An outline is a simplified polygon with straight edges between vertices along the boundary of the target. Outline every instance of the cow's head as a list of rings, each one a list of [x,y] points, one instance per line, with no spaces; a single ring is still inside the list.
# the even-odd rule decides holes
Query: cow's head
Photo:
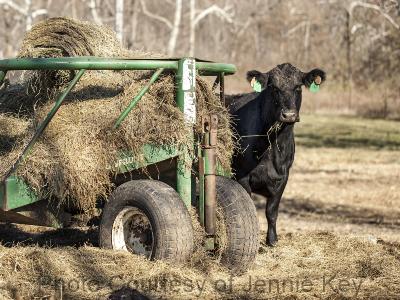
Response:
[[[288,63],[279,65],[266,73],[263,73],[255,70],[247,72],[247,79],[253,87],[255,84],[259,90],[265,90],[270,95],[266,95],[266,99],[273,101],[273,112],[276,118],[276,120],[287,123],[293,123],[299,120],[299,114],[302,98],[302,87],[304,84],[307,88],[314,87],[318,87],[326,78],[325,72],[319,69],[314,69],[307,73],[305,73]]]

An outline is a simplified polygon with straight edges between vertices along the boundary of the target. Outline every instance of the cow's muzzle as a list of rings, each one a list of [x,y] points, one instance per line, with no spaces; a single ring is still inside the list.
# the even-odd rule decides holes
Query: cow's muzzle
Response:
[[[281,111],[280,117],[280,121],[286,123],[291,123],[298,122],[299,120],[298,112],[296,111],[290,110],[286,110],[288,111]]]

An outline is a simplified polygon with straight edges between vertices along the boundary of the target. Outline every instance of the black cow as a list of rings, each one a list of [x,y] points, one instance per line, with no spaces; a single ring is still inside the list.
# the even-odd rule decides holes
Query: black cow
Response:
[[[289,176],[289,170],[293,163],[295,151],[294,132],[294,123],[300,120],[299,115],[302,99],[302,86],[317,88],[325,79],[325,72],[319,69],[315,69],[307,73],[304,73],[289,63],[285,63],[278,66],[266,73],[262,73],[254,70],[247,73],[247,80],[253,85],[261,86],[261,92],[227,96],[228,107],[233,117],[235,131],[240,136],[239,143],[240,147],[235,153],[232,164],[232,168],[239,183],[246,189],[248,193],[255,192],[264,196],[268,199],[266,207],[266,215],[268,223],[267,244],[273,246],[277,241],[276,225],[279,204]]]

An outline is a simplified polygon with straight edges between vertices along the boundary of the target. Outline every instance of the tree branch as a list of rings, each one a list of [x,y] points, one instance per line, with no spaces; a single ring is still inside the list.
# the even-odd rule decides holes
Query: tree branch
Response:
[[[303,21],[301,22],[292,28],[287,31],[284,36],[286,37],[294,33],[301,28],[307,25],[307,21]]]
[[[41,15],[46,15],[48,14],[48,10],[46,9],[38,9],[32,12],[32,18],[35,18]]]
[[[194,21],[194,25],[196,26],[200,21],[206,17],[211,14],[214,14],[220,18],[223,19],[229,23],[233,23],[232,15],[226,11],[230,10],[227,7],[223,9],[219,7],[220,6],[214,4],[201,12],[201,13],[198,14]]]
[[[388,14],[384,11],[383,10],[380,6],[364,2],[360,1],[355,1],[350,4],[349,11],[350,15],[354,14],[353,13],[353,10],[357,7],[362,7],[375,10],[377,11],[391,23],[396,29],[400,29],[400,25],[396,23],[394,19]]]
[[[11,0],[0,0],[0,5],[2,4],[6,6],[8,6],[21,14],[25,15],[29,14],[28,13],[27,9],[25,9],[20,6],[13,1]]]
[[[172,23],[167,19],[163,17],[152,13],[148,11],[144,0],[140,0],[143,12],[145,15],[151,18],[159,21],[163,23],[170,29],[174,28],[173,27]]]

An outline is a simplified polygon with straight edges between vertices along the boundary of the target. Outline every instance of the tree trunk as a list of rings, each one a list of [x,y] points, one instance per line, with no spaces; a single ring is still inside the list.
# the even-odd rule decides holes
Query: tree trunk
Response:
[[[175,50],[177,38],[179,33],[182,11],[182,0],[176,0],[174,21],[169,41],[168,48],[168,56],[172,56]]]
[[[195,0],[190,0],[190,32],[189,51],[189,55],[192,57],[196,56],[195,55],[195,26],[196,28],[195,19],[196,15],[195,8],[196,5]]]
[[[26,0],[25,2],[27,7],[26,12],[26,31],[29,31],[32,27],[33,20],[32,13],[32,0]]]
[[[76,4],[76,0],[72,0],[71,5],[71,10],[72,18],[77,19],[77,13]]]
[[[122,43],[123,41],[123,33],[124,19],[123,21],[124,15],[123,13],[124,9],[124,0],[116,0],[116,6],[115,11],[116,9],[115,18],[115,29],[117,37]]]
[[[131,33],[130,31],[131,36],[130,47],[134,47],[135,45],[137,30],[138,21],[139,9],[139,2],[138,0],[134,0],[134,2],[132,6],[131,29]]]
[[[311,24],[310,20],[307,20],[305,27],[304,46],[305,55],[304,56],[304,63],[305,67],[309,68],[310,66],[309,60],[310,48],[310,30]]]
[[[345,36],[346,50],[347,73],[348,86],[349,90],[348,101],[348,108],[351,109],[352,105],[353,76],[352,61],[352,50],[351,46],[352,41],[351,36],[351,13],[346,10],[346,32]]]

